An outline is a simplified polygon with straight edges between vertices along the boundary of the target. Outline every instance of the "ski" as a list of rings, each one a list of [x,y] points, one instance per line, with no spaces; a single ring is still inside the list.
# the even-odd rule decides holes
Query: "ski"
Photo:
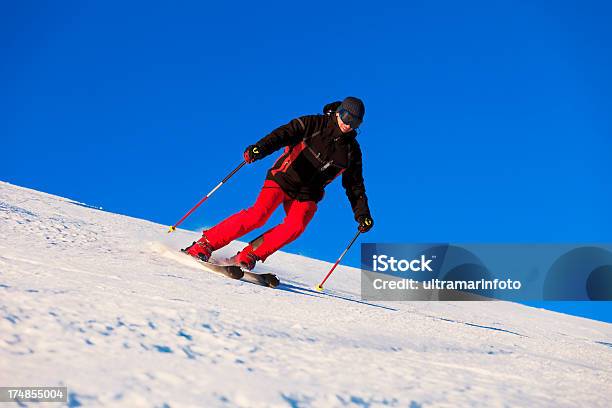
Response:
[[[227,260],[225,262],[216,260],[212,258],[208,261],[197,259],[188,254],[183,251],[180,251],[204,266],[206,269],[229,278],[239,280],[243,280],[255,284],[272,288],[279,286],[280,282],[276,275],[269,273],[259,274],[241,269],[238,265],[230,264],[226,264]]]
[[[272,288],[274,288],[280,285],[280,281],[277,276],[271,273],[266,273],[260,274],[252,272],[241,267],[244,275],[242,280],[255,284]],[[233,257],[215,261],[216,262],[221,265],[228,265],[239,266],[236,261],[235,256]]]
[[[244,274],[242,280],[252,283],[273,288],[279,286],[280,282],[276,275],[270,273],[260,274],[242,270]]]
[[[202,265],[208,270],[215,273],[225,276],[229,278],[238,280],[242,279],[244,275],[244,271],[238,266],[234,265],[222,265],[215,263],[206,261],[193,257],[187,253],[185,251],[181,250],[182,253],[191,258]]]
[[[245,269],[241,268],[244,274],[242,280],[252,283],[273,288],[279,286],[280,282],[276,275],[269,273],[258,274]],[[222,264],[239,266],[236,261],[235,256],[219,262]]]

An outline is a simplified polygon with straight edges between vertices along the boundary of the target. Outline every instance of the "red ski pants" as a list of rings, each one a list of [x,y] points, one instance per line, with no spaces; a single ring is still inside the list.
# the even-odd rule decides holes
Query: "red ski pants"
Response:
[[[313,201],[298,201],[288,196],[276,182],[267,179],[253,206],[245,210],[240,211],[224,220],[204,233],[212,247],[218,249],[253,230],[264,225],[269,218],[282,202],[286,215],[282,223],[263,234],[263,242],[251,251],[263,260],[282,247],[296,239],[304,230],[313,217],[317,209],[317,204]]]

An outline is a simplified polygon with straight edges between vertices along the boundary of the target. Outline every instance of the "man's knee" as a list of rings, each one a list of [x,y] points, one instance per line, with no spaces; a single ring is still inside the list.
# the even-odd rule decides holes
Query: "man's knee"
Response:
[[[292,241],[299,237],[304,231],[305,230],[305,226],[292,226],[289,230],[289,236],[290,241]]]
[[[257,228],[263,226],[269,218],[271,214],[267,209],[262,208],[253,206],[249,208],[242,211],[246,216],[250,224]]]
[[[309,222],[312,217],[301,217],[297,219],[286,219],[284,223],[287,230],[292,240],[296,238],[302,234],[305,230]]]

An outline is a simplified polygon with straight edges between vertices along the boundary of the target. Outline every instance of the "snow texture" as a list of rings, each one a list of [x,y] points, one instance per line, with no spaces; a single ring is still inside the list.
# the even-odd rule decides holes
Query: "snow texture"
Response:
[[[69,406],[244,407],[301,407],[552,406],[608,406],[612,397],[612,325],[506,302],[404,302],[372,303],[359,300],[360,270],[341,265],[331,278],[324,294],[311,289],[331,267],[329,263],[286,253],[274,254],[257,271],[277,273],[284,285],[274,289],[228,279],[209,272],[177,250],[195,240],[199,234],[182,230],[167,235],[167,226],[98,210],[73,201],[0,182],[0,386],[68,386]],[[236,242],[218,253],[229,257],[243,245]]]

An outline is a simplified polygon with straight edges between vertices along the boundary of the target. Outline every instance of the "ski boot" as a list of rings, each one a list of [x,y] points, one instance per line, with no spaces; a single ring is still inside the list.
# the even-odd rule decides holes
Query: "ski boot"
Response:
[[[210,244],[204,234],[198,241],[194,242],[188,247],[181,250],[184,252],[201,261],[208,262],[214,249]]]
[[[250,271],[255,267],[257,261],[261,260],[257,255],[252,252],[252,248],[248,245],[245,249],[239,252],[235,256],[230,259],[233,264],[240,266],[240,267]]]

